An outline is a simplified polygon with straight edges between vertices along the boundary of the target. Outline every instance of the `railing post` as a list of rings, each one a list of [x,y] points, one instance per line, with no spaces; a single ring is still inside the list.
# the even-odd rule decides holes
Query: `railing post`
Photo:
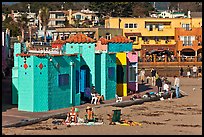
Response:
[[[167,55],[165,55],[165,64],[167,61]]]
[[[155,64],[156,60],[156,54],[153,54],[153,61]]]
[[[194,57],[194,62],[197,62],[197,56]]]
[[[180,64],[181,61],[181,57],[179,55],[178,57],[178,61]]]

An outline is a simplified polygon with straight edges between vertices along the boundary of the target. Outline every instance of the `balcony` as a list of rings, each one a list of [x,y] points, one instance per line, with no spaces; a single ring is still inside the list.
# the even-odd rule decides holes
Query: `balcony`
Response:
[[[51,18],[48,20],[53,21],[65,21],[65,17],[63,16],[64,17]]]
[[[149,45],[172,45],[176,44],[175,40],[167,40],[169,41],[165,40],[161,40],[155,41],[157,40],[152,40],[144,41],[143,39],[142,44]]]
[[[145,30],[144,28],[143,35],[146,36],[174,36],[174,32],[175,30],[174,29],[169,27],[170,28],[166,27],[161,30],[158,30],[158,28],[151,29],[153,30],[151,31],[146,28]]]

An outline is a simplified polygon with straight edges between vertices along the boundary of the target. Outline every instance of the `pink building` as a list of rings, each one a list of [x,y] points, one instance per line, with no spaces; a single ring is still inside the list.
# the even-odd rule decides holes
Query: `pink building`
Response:
[[[127,86],[128,90],[133,91],[133,92],[138,91],[138,52],[134,51],[135,52],[128,52],[127,55]]]

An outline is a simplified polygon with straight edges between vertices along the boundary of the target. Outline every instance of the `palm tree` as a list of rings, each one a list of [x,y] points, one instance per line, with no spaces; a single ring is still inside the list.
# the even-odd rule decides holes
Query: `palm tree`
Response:
[[[47,28],[49,21],[49,17],[50,13],[49,15],[49,9],[46,7],[42,7],[40,10],[39,16],[41,25],[43,26],[44,34],[44,42],[46,42],[46,34]]]
[[[28,22],[27,13],[22,13],[20,17],[17,18],[17,22],[19,27],[21,31],[22,38],[21,39],[21,43],[24,42],[25,36],[25,31],[28,25]]]

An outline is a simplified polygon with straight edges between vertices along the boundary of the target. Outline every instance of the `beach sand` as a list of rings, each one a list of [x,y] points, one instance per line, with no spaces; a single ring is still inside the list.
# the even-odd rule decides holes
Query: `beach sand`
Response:
[[[181,90],[187,93],[189,95],[178,99],[158,101],[154,102],[146,102],[140,105],[133,105],[128,107],[122,108],[118,108],[110,106],[102,106],[98,108],[93,108],[98,117],[102,117],[104,121],[104,125],[86,126],[75,126],[67,127],[64,125],[56,125],[52,124],[53,119],[48,119],[47,121],[43,121],[39,123],[22,127],[2,128],[2,134],[9,135],[202,135],[202,78],[181,78]],[[143,125],[131,126],[113,125],[109,125],[107,118],[107,114],[111,114],[113,109],[121,109],[122,114],[121,117],[122,119],[131,120],[141,123]],[[82,119],[85,113],[85,109],[80,109],[79,116]],[[173,77],[168,79],[173,82]],[[60,118],[56,120],[61,120]]]

